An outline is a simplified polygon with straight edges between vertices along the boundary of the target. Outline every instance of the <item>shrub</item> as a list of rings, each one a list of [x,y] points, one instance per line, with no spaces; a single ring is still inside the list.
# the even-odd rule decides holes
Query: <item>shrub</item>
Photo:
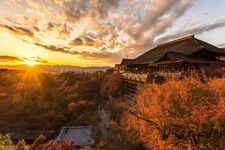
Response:
[[[152,84],[147,85],[139,90],[137,97],[137,103],[135,108],[137,116],[127,113],[124,116],[125,128],[138,131],[139,139],[145,146],[151,149],[191,149],[189,148],[198,149],[225,149],[225,78],[219,79],[211,79],[206,84],[192,78],[186,78],[183,80],[170,80],[163,84],[162,85]]]
[[[4,135],[0,134],[0,150],[75,150],[77,149],[73,146],[73,142],[71,141],[65,141],[57,142],[53,140],[49,141],[45,143],[45,137],[41,135],[30,145],[26,144],[24,140],[20,140],[15,146],[8,135]]]
[[[15,148],[14,144],[13,143],[8,135],[4,135],[0,133],[0,150],[14,150]]]
[[[115,98],[118,98],[120,95],[121,88],[122,82],[120,78],[120,75],[117,73],[115,72],[111,74],[107,74],[105,77],[104,81],[101,86],[101,96],[105,98],[108,98],[106,97],[111,96]]]

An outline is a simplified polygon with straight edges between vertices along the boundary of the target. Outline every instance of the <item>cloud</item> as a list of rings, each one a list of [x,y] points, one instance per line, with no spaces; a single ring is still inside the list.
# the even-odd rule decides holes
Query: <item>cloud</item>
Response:
[[[6,0],[5,2],[10,5],[14,6],[18,8],[21,8],[22,7],[21,2],[21,0]]]
[[[75,21],[79,20],[84,17],[88,17],[95,18],[99,17],[100,18],[106,18],[108,15],[109,9],[118,7],[119,5],[119,0],[90,0],[83,2],[85,1],[77,0],[71,0],[64,2],[65,3],[56,2],[56,4],[59,4],[61,8],[63,8],[62,14],[69,20]]]
[[[5,55],[1,55],[0,58],[0,62],[10,62],[23,61],[21,58],[12,56]]]
[[[225,19],[220,19],[215,22],[216,23],[211,24],[199,25],[195,27],[186,27],[182,28],[185,30],[180,29],[176,32],[172,34],[165,36],[164,36],[156,41],[158,42],[162,42],[167,41],[169,40],[178,38],[186,35],[195,34],[199,34],[213,30],[225,27]]]
[[[28,60],[39,63],[47,63],[49,62],[39,57],[35,56],[36,57],[24,58],[23,59],[24,61]]]
[[[119,45],[114,45],[118,43],[116,37],[116,27],[109,22],[103,22],[103,18],[107,20],[108,14],[109,9],[119,7],[119,0],[92,0],[85,2],[78,0],[69,0],[65,1],[53,0],[46,0],[42,1],[38,0],[25,0],[25,2],[28,6],[27,11],[31,12],[35,18],[29,17],[24,16],[20,18],[6,18],[7,24],[0,26],[8,30],[19,38],[23,40],[25,39],[18,36],[25,36],[30,39],[25,40],[36,45],[51,45],[50,49],[70,54],[71,52],[65,50],[73,49],[77,49],[83,46],[82,50],[85,50],[85,45],[88,51],[82,53],[98,53],[96,52],[89,52],[88,50],[99,50],[99,54],[103,52],[100,50],[112,50],[113,54]],[[53,20],[47,18],[55,18]],[[63,51],[62,49],[58,50],[63,46]],[[17,2],[21,4],[21,1]],[[77,54],[74,51],[73,54]],[[16,24],[17,26],[13,25]]]
[[[68,48],[64,47],[57,47],[53,45],[46,45],[38,43],[33,43],[36,45],[46,49],[49,50],[53,51],[66,53],[71,54],[80,54],[78,53],[71,53]]]
[[[127,43],[126,49],[130,49],[130,51],[126,52],[132,56],[136,56],[144,51],[149,49],[155,45],[156,43],[154,42],[157,37],[166,32],[166,30],[170,28],[176,21],[177,20],[185,14],[189,8],[190,8],[195,4],[197,0],[170,0],[172,1],[165,0],[161,1],[155,0],[150,0],[152,1],[148,1],[148,6],[138,10],[143,10],[145,11],[141,14],[144,14],[144,16],[139,18],[132,17],[138,12],[136,12],[131,9],[126,10],[124,11],[120,14],[113,16],[115,21],[118,25],[120,29],[124,31],[124,32],[132,38],[130,39],[128,45]]]
[[[195,4],[197,0],[145,0],[141,1],[137,0],[89,0],[85,1],[79,0],[10,0],[12,5],[15,2],[17,6],[26,6],[24,10],[30,15],[24,16],[10,17],[4,18],[5,22],[0,25],[0,28],[6,29],[19,38],[29,43],[46,49],[46,50],[74,55],[78,55],[85,59],[102,59],[114,61],[127,56],[134,57],[155,45],[155,39],[159,36],[163,34],[181,17]],[[22,34],[26,39],[22,38]]]
[[[93,39],[89,37],[84,36],[82,37],[78,37],[73,40],[69,43],[69,45],[74,46],[82,46],[80,45],[87,46],[92,46],[99,45],[95,43],[97,42]]]
[[[134,24],[134,29],[131,28],[133,27],[129,27],[128,31],[132,34],[130,35],[135,39],[140,39],[140,38],[143,34],[145,32],[149,30],[156,25],[158,21],[162,21],[160,19],[167,13],[178,3],[180,3],[176,0],[169,0],[171,1],[165,0],[160,1],[154,0],[153,1],[149,1],[147,4],[148,8],[146,8],[145,13],[146,15],[139,21],[141,22],[136,22],[136,20],[131,20],[134,21],[130,24],[133,26]],[[133,31],[130,32],[129,29]],[[175,13],[178,14],[179,14],[179,12]],[[124,23],[126,23],[125,21]]]
[[[94,60],[95,59],[106,59],[104,60],[114,59],[119,60],[119,58],[120,58],[118,53],[104,52],[104,51],[100,53],[98,52],[92,52],[84,51],[72,50],[67,47],[57,47],[53,45],[46,45],[38,43],[35,43],[35,45],[39,46],[48,50],[56,52],[60,52],[73,55],[78,55],[82,58],[86,58]]]
[[[5,29],[6,29],[11,32],[15,34],[22,35],[24,35],[32,37],[33,36],[33,32],[30,30],[20,26],[12,26],[0,24],[0,28]]]
[[[32,57],[28,58],[22,57],[11,56],[5,55],[1,55],[0,58],[0,62],[23,62],[28,60],[31,61],[39,63],[49,63],[47,61],[39,57]]]

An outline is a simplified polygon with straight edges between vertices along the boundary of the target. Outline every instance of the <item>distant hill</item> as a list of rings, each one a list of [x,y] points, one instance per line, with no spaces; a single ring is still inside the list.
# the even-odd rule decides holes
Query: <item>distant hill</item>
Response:
[[[68,65],[39,65],[35,67],[38,68],[41,72],[56,73],[61,73],[70,71],[77,72],[88,72],[105,71],[107,69],[113,68],[108,66],[102,67],[84,67]],[[25,70],[29,67],[25,65],[17,65],[15,66],[0,66],[1,69],[6,69],[21,70]]]

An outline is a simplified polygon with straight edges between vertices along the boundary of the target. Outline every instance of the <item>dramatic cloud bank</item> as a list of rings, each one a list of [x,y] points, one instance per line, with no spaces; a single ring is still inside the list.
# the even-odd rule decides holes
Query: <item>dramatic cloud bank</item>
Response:
[[[145,0],[141,1],[137,0],[89,0],[85,1],[81,0],[7,0],[8,5],[13,5],[15,9],[23,9],[25,13],[10,17],[1,18],[0,30],[5,30],[13,34],[18,38],[24,41],[51,51],[60,52],[79,56],[86,59],[108,59],[109,61],[118,60],[128,55],[132,57],[136,56],[144,51],[149,49],[158,43],[189,34],[197,34],[201,33],[225,26],[225,21],[222,19],[212,24],[204,25],[200,25],[196,27],[185,29],[170,35],[161,36],[181,17],[194,5],[196,4],[197,0]]]

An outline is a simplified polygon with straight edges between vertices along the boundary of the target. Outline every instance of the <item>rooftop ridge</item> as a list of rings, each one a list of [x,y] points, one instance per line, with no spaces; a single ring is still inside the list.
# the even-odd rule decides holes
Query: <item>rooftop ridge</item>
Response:
[[[132,59],[126,58],[122,58],[122,60],[134,60]]]
[[[194,35],[188,35],[190,36],[186,36],[178,39],[173,40],[163,43],[157,45],[157,47],[163,46],[175,43],[189,39],[194,39],[195,38]]]

